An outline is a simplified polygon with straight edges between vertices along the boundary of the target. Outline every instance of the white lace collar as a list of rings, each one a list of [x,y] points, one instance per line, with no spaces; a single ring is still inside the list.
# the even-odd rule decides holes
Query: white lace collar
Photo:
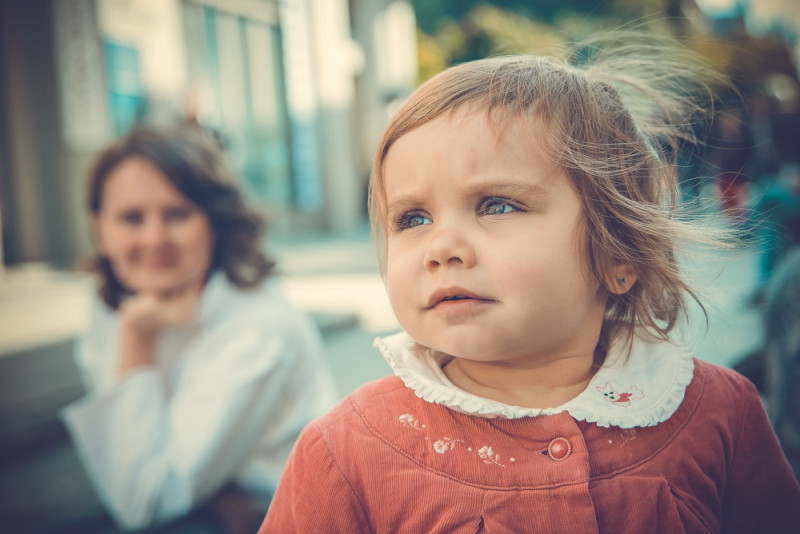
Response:
[[[445,375],[440,367],[447,357],[421,346],[405,333],[400,333],[376,339],[374,344],[381,352],[397,376],[423,400],[439,404],[463,413],[490,418],[499,417],[511,419],[554,414],[566,411],[576,420],[591,422],[603,427],[614,426],[625,428],[653,426],[669,419],[682,402],[686,388],[692,379],[694,366],[691,354],[683,347],[656,339],[641,333],[635,336],[629,357],[625,358],[624,346],[612,345],[605,362],[581,394],[564,404],[553,408],[535,409],[509,405],[470,394],[456,387]]]

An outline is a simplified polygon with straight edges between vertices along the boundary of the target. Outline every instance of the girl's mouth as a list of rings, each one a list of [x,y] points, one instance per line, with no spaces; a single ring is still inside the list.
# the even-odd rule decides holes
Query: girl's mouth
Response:
[[[465,289],[457,287],[451,287],[436,290],[431,295],[428,301],[428,305],[425,309],[432,309],[441,303],[450,302],[456,302],[468,300],[473,300],[483,302],[494,302],[494,300],[479,296]]]

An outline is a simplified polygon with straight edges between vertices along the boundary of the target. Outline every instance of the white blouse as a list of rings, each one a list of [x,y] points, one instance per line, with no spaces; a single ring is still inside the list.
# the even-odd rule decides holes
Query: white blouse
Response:
[[[561,405],[552,408],[536,409],[510,405],[471,394],[455,386],[441,369],[452,357],[434,351],[418,344],[404,332],[375,340],[375,345],[381,352],[397,376],[423,400],[443,405],[463,413],[484,417],[520,418],[554,414],[566,411],[576,420],[591,422],[604,427],[613,426],[628,428],[652,426],[667,420],[680,407],[686,388],[693,378],[694,364],[691,354],[683,346],[656,339],[640,330],[635,336],[629,352],[627,343],[612,344],[604,363],[591,379],[585,390],[576,397]]]
[[[76,344],[76,357],[86,379],[90,394],[65,409],[62,415],[87,471],[108,511],[125,528],[139,528],[183,515],[231,480],[250,491],[269,494],[274,490],[295,439],[306,423],[327,411],[337,401],[333,381],[322,352],[320,337],[312,322],[285,299],[276,281],[269,280],[256,290],[244,291],[233,287],[222,273],[215,273],[204,291],[197,320],[189,327],[167,331],[159,339],[155,366],[139,368],[120,379],[117,375],[119,317],[98,298],[94,301],[90,331]]]

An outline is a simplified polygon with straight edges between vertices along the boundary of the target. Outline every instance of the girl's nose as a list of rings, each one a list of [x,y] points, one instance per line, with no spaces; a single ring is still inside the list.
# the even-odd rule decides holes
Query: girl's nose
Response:
[[[474,249],[464,231],[457,228],[443,228],[436,231],[431,237],[424,259],[425,269],[432,271],[443,266],[458,266],[466,268],[472,267],[475,262],[475,256]]]

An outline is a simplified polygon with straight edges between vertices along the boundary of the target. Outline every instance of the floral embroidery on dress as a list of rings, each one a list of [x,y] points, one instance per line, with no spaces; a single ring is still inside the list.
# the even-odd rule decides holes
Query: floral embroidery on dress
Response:
[[[483,459],[484,463],[490,464],[494,464],[502,467],[506,467],[500,463],[500,456],[495,452],[491,446],[482,446],[478,451],[478,455]]]
[[[445,437],[439,440],[438,440],[433,443],[433,447],[434,451],[440,454],[443,454],[455,448],[456,444],[460,442],[463,443],[463,440],[461,440]]]
[[[493,447],[489,445],[483,445],[475,452],[474,448],[465,444],[464,440],[447,437],[443,437],[435,440],[432,444],[432,449],[439,454],[445,454],[454,450],[459,443],[466,445],[461,448],[470,453],[474,453],[486,464],[490,464],[502,467],[506,467],[500,460],[500,455],[494,451]],[[412,429],[418,431],[424,432],[427,426],[419,421],[416,417],[411,414],[406,413],[399,416],[398,421],[401,425]],[[517,460],[515,458],[510,458],[511,463]],[[425,440],[430,440],[426,435]]]
[[[645,393],[636,386],[632,385],[624,391],[617,391],[609,382],[601,386],[597,386],[596,390],[610,403],[617,406],[626,407],[630,406],[632,401],[641,399],[645,397]]]
[[[630,441],[636,439],[636,428],[630,428],[628,429],[620,429],[620,434],[622,437],[622,446],[626,445]]]
[[[402,414],[398,419],[401,424],[408,427],[412,428],[416,430],[422,431],[426,426],[422,424],[411,414]]]

